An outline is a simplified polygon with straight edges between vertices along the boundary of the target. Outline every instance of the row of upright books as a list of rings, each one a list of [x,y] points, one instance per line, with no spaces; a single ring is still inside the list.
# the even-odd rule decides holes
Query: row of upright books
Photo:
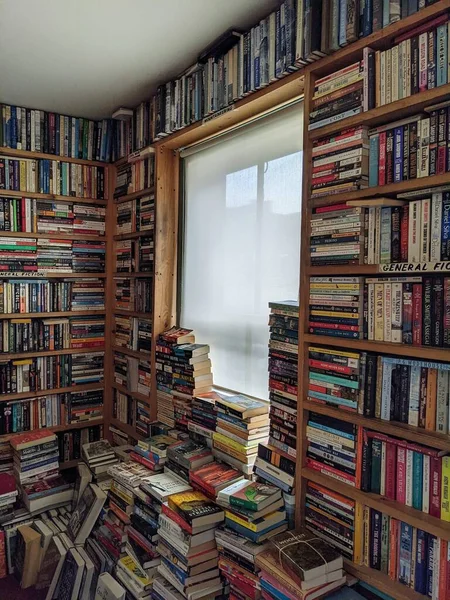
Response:
[[[123,347],[131,350],[138,351],[150,352],[151,348],[151,340],[152,324],[150,320],[116,315],[115,320],[115,345]]]
[[[17,352],[50,351],[71,348],[92,348],[104,345],[104,320],[91,316],[85,317],[61,318],[33,319],[29,318],[7,319],[3,320],[0,329],[0,347],[4,353]]]
[[[370,110],[430,89],[449,83],[448,62],[447,58],[449,39],[448,33],[449,21],[446,13],[395,38],[393,47],[384,51],[375,51],[368,47],[363,50],[363,59],[315,81],[311,108],[309,129],[313,130],[357,115],[364,111]]]
[[[116,242],[115,247],[115,260],[116,264],[115,271],[119,273],[147,272],[153,273],[154,245],[153,236],[141,236],[138,240],[124,240]]]
[[[59,195],[95,199],[107,199],[107,168],[94,166],[64,162],[59,160],[37,159],[18,159],[10,157],[0,157],[0,190],[7,190]]]
[[[87,160],[93,160],[109,162],[111,155],[112,133],[112,124],[110,120],[97,121],[61,115],[56,113],[20,107],[13,105],[1,104],[0,146],[9,148],[50,154]]]
[[[74,204],[70,202],[57,202],[24,198],[0,198],[0,231],[22,232],[79,234],[104,235],[105,231],[105,208],[100,207]]]
[[[0,363],[0,392],[4,394],[10,394],[41,391],[86,384],[102,382],[103,376],[103,352],[88,352],[80,354],[26,358],[17,360],[11,359],[7,360],[2,359]]]
[[[449,433],[449,369],[446,363],[416,360],[389,356],[383,356],[368,352],[344,351],[323,347],[311,346],[309,350],[309,376],[308,399],[321,404],[327,404],[348,411],[357,412],[367,417],[403,423],[433,432],[434,431],[445,434]]]
[[[131,311],[135,311],[145,313],[152,313],[152,307],[153,287],[152,282],[147,279],[139,278],[134,279],[128,278],[117,277],[114,279],[115,285],[115,300],[117,309]]]
[[[104,310],[104,282],[99,279],[80,279],[76,281],[62,279],[61,281],[39,280],[34,281],[17,279],[0,281],[0,314],[7,314],[36,313],[74,311]]]
[[[154,228],[155,211],[154,195],[150,195],[138,199],[120,203],[117,206],[117,217],[116,234],[127,234],[140,231],[151,230]]]
[[[137,392],[146,396],[150,395],[151,381],[150,359],[139,359],[127,356],[119,352],[114,352],[113,360],[114,362],[114,381],[131,392]]]
[[[126,195],[153,187],[155,183],[155,160],[153,155],[148,156],[150,157],[126,163],[117,167],[117,171],[114,194],[115,199]]]
[[[5,277],[9,273],[28,273],[35,272],[70,273],[74,272],[85,273],[91,272],[100,273],[104,271],[106,246],[104,241],[97,240],[70,240],[52,239],[50,233],[48,238],[0,237],[0,270]]]

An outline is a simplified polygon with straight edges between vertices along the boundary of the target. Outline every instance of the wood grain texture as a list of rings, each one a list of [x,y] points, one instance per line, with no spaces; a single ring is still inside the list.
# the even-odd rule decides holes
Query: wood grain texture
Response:
[[[0,156],[11,157],[17,159],[44,159],[53,161],[74,163],[77,164],[91,166],[96,166],[108,168],[111,166],[110,163],[67,157],[57,155],[31,151],[13,149],[5,147],[0,147]]]
[[[34,192],[11,190],[2,190],[0,192],[2,197],[31,198],[42,200],[56,200],[59,202],[64,202],[80,204],[84,204],[106,206],[107,204],[107,200],[100,199],[82,198],[73,196],[69,196],[52,194],[46,194]]]

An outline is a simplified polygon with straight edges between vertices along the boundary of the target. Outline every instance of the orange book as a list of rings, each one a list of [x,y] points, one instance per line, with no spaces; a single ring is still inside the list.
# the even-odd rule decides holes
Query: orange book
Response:
[[[433,368],[429,368],[428,371],[427,383],[426,398],[426,410],[425,429],[429,431],[436,431],[436,406],[437,384],[437,369]]]
[[[441,599],[446,599],[449,592],[448,586],[450,582],[447,582],[447,566],[448,544],[447,540],[441,539],[440,542],[439,578],[439,590],[438,597]]]
[[[397,580],[397,570],[398,548],[398,534],[399,524],[397,520],[391,517],[390,522],[390,528],[389,551],[389,555],[388,572],[390,580]]]

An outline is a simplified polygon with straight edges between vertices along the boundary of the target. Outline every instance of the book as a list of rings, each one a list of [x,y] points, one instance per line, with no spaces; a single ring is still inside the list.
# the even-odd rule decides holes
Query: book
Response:
[[[92,529],[101,511],[106,500],[106,495],[96,484],[90,483],[85,489],[78,503],[77,507],[73,512],[69,521],[68,527],[68,531],[71,538],[76,544],[84,544]]]
[[[37,579],[41,557],[41,534],[31,527],[27,525],[22,525],[17,530],[17,537],[14,560],[14,565],[15,573],[20,582],[21,588],[26,589],[35,584]]]
[[[218,493],[217,500],[229,505],[231,507],[243,508],[249,510],[260,511],[277,501],[281,496],[280,490],[273,486],[263,484],[255,482],[255,483],[246,480],[242,480],[223,489]]]
[[[173,495],[168,497],[169,506],[187,522],[193,527],[205,525],[213,525],[224,520],[224,512],[218,507],[214,503],[201,493],[193,491]]]

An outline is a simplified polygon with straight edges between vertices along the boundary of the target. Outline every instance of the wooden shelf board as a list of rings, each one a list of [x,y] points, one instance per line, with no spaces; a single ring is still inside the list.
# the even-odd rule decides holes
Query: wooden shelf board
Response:
[[[118,346],[113,344],[112,349],[114,351],[120,352],[128,356],[136,358],[143,360],[150,360],[151,356],[151,352],[145,351],[136,351]]]
[[[115,272],[113,275],[114,278],[128,279],[137,278],[152,278],[154,273],[150,272],[143,272],[125,273]]]
[[[7,360],[14,360],[31,358],[38,357],[58,355],[63,355],[78,354],[96,352],[104,352],[105,350],[104,345],[99,347],[91,348],[74,348],[55,350],[44,351],[36,352],[14,353],[0,353],[0,359]]]
[[[384,354],[392,354],[400,356],[407,356],[413,358],[424,360],[449,361],[449,348],[442,348],[423,346],[417,346],[387,342],[379,342],[368,340],[348,339],[329,336],[309,334],[307,333],[303,335],[302,341],[316,345],[321,345],[345,348],[350,348],[356,350],[365,350],[371,352],[378,352]]]
[[[119,204],[133,200],[155,192],[155,188],[154,186],[152,187],[146,188],[142,190],[138,191],[122,196],[115,198],[115,204]]]
[[[145,236],[151,235],[154,231],[153,227],[152,229],[142,231],[134,232],[123,234],[118,234],[114,235],[114,240],[118,241],[122,240],[135,239]]]
[[[149,404],[150,400],[150,397],[148,397],[138,392],[134,392],[130,391],[126,388],[120,384],[113,382],[112,387],[120,392],[129,396],[135,399],[144,403]]]
[[[450,271],[440,270],[434,270],[432,266],[424,270],[418,268],[411,271],[389,270],[389,265],[375,264],[376,265],[340,265],[318,266],[306,266],[307,275],[313,276],[330,275],[330,276],[355,275],[366,275],[395,276],[408,276],[424,274],[430,275],[434,274],[449,275]],[[432,263],[424,263],[428,265],[442,265],[442,263],[450,264],[444,261]],[[407,265],[410,263],[398,263],[399,266],[403,264]],[[386,270],[383,270],[383,266],[386,266]],[[415,266],[419,267],[419,263]]]
[[[73,233],[72,234],[52,233],[44,233],[24,232],[20,232],[0,231],[0,237],[39,239],[64,240],[74,240],[105,241],[105,236]]]
[[[10,190],[1,189],[0,192],[0,197],[32,198],[43,200],[55,200],[59,202],[65,202],[77,204],[84,204],[106,206],[107,204],[107,199],[99,199],[83,198],[72,196],[49,194],[45,194],[37,192]]]
[[[423,595],[416,592],[407,586],[392,580],[385,574],[381,572],[364,566],[360,566],[344,558],[344,568],[348,573],[372,586],[387,595],[387,596],[396,600],[427,600],[428,596]]]
[[[378,50],[389,48],[395,38],[411,29],[416,27],[445,12],[450,8],[450,0],[442,0],[434,4],[418,11],[414,14],[401,20],[389,25],[384,28],[345,46],[336,52],[310,65],[309,70],[311,73],[319,77],[327,73],[336,71],[344,66],[356,61],[362,59],[362,50],[367,46],[373,49]]]
[[[143,318],[152,319],[153,315],[152,313],[147,313],[134,311],[130,311],[123,309],[114,309],[114,313],[118,315],[125,316],[135,317],[139,318]]]
[[[145,436],[142,435],[137,432],[136,431],[133,426],[122,422],[119,420],[112,417],[109,424],[120,430],[124,433],[133,438],[139,440],[144,440]]]
[[[89,311],[69,311],[47,312],[21,313],[4,313],[0,314],[0,320],[12,319],[35,318],[51,318],[62,317],[87,316],[104,315],[106,310],[91,310]]]
[[[385,421],[380,419],[368,418],[356,413],[339,408],[317,403],[309,400],[303,400],[302,405],[303,409],[346,421],[387,435],[401,438],[430,447],[442,450],[448,450],[450,446],[450,436],[448,435],[430,431],[394,421]]]
[[[433,88],[394,102],[376,108],[359,114],[355,116],[333,123],[327,126],[309,131],[310,140],[314,140],[334,134],[343,130],[358,126],[374,127],[388,122],[392,122],[423,112],[425,107],[441,102],[448,99],[450,92],[450,83],[439,87]]]
[[[438,186],[450,184],[450,171],[444,174],[412,179],[405,181],[390,184],[382,186],[375,186],[343,194],[330,195],[318,198],[311,198],[311,207],[325,206],[344,203],[350,200],[356,200],[366,198],[374,198],[380,196],[395,196],[396,194]]]
[[[103,418],[97,418],[90,421],[84,421],[79,423],[75,423],[66,425],[61,425],[45,428],[38,429],[41,430],[43,429],[56,433],[64,431],[68,431],[101,425],[103,425]],[[12,433],[0,435],[0,440],[4,441],[12,438],[17,435],[20,435],[25,432],[18,432],[16,433]]]
[[[415,527],[421,529],[438,537],[450,540],[450,523],[441,520],[431,516],[411,507],[406,506],[372,493],[367,493],[339,481],[333,478],[311,469],[303,468],[301,472],[303,478],[333,490],[333,491],[350,498],[362,504],[389,515],[391,517],[406,522]]]
[[[62,279],[73,278],[80,279],[93,278],[97,279],[106,278],[106,273],[62,273],[48,272],[41,270],[34,272],[20,272],[12,274],[8,274],[11,272],[4,272],[0,271],[0,280],[9,279],[13,280],[16,279],[35,279],[39,278],[48,279]]]
[[[14,158],[35,159],[45,159],[55,161],[74,163],[84,165],[106,167],[110,166],[110,163],[69,157],[60,156],[55,154],[50,154],[32,151],[12,149],[7,147],[0,147],[0,155]]]
[[[59,463],[59,467],[60,471],[65,470],[76,467],[82,460],[81,457],[80,459],[76,459],[68,461],[61,462]]]
[[[32,399],[39,397],[56,394],[63,393],[80,392],[104,389],[104,382],[94,383],[60,388],[56,388],[31,392],[24,392],[12,394],[4,394],[0,395],[0,402],[8,401],[9,402],[24,399]]]

